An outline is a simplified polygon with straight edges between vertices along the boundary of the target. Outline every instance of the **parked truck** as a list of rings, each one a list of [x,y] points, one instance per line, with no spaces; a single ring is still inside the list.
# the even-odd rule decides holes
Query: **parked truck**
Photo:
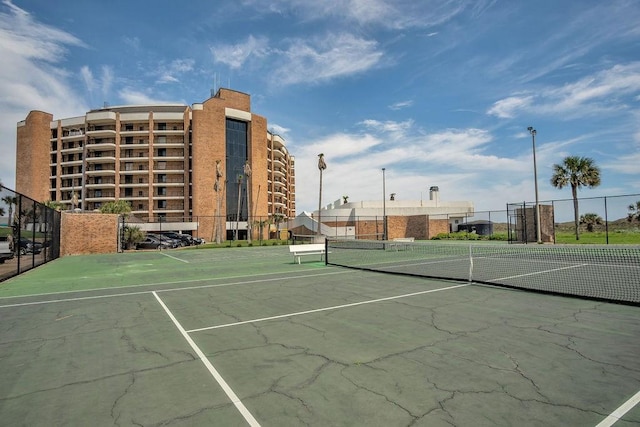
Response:
[[[13,258],[14,256],[14,251],[11,242],[7,239],[2,239],[4,240],[0,240],[0,264],[4,263],[5,261]]]

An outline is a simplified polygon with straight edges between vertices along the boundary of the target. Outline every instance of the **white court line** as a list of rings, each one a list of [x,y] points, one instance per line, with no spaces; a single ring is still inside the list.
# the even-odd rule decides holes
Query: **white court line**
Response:
[[[244,405],[235,393],[211,363],[206,356],[188,334],[168,308],[160,298],[156,292],[152,292],[154,296],[178,329],[188,343],[195,352],[217,382],[248,423],[249,425],[259,427],[260,425],[257,421]]]
[[[270,275],[291,273],[291,271],[287,271],[285,272],[278,272],[257,274],[232,276],[217,278],[211,278],[211,277],[199,279],[178,280],[174,281],[149,283],[116,287],[107,287],[77,290],[54,292],[32,294],[26,295],[0,296],[0,300],[46,296],[84,293],[108,290],[127,289],[150,286],[158,286],[185,283],[193,283],[214,280],[224,280],[240,278],[249,276],[253,277]],[[344,271],[339,271],[337,272],[314,274],[317,275],[344,273]],[[298,272],[317,271],[317,269],[296,270]],[[216,285],[203,285],[203,287],[214,286]],[[307,276],[296,276],[293,278],[302,277],[309,277]],[[176,288],[176,290],[181,289],[186,289],[184,288]],[[198,287],[190,287],[192,289]]]
[[[201,328],[193,329],[186,331],[189,333],[197,332],[235,326],[252,323],[256,323],[265,321],[291,317],[320,312],[340,309],[391,300],[441,291],[459,288],[468,286],[471,284],[462,284],[448,287],[416,292],[412,293],[364,301],[359,302],[328,307],[280,315],[237,322]]]
[[[575,265],[557,268],[556,269],[544,270],[542,271],[529,273],[506,277],[487,280],[489,282],[493,282],[501,280],[505,280],[509,279],[518,278],[535,275],[542,274],[574,268],[578,268],[583,267],[590,264],[578,264],[580,265]]]
[[[0,305],[0,309],[6,308],[63,302],[67,302],[118,297],[133,295],[142,295],[154,292],[171,292],[185,290],[205,289],[206,288],[232,286],[237,285],[252,284],[264,282],[282,281],[286,280],[321,276],[337,274],[345,274],[350,271],[334,271],[334,272],[286,277],[287,278],[280,277],[268,279],[260,279],[245,281],[197,286],[151,291],[147,291],[129,292],[105,295],[100,295],[92,296],[39,301]],[[107,289],[121,289],[119,288],[104,288]],[[198,279],[199,281],[212,279]],[[181,283],[179,282],[167,282],[170,283]],[[51,294],[43,294],[46,295],[53,295]]]
[[[630,410],[636,405],[640,402],[640,390],[632,397],[622,405],[613,412],[606,418],[595,427],[609,427],[618,421]]]
[[[190,261],[187,261],[176,257],[162,252],[160,252],[160,254],[173,259],[180,261],[184,263],[190,263]]]

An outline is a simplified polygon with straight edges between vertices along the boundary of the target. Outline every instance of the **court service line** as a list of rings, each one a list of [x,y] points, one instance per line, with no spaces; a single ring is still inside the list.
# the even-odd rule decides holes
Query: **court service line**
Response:
[[[472,284],[462,284],[448,287],[429,290],[382,298],[334,306],[327,307],[316,309],[274,316],[230,323],[219,325],[188,330],[187,333],[197,332],[247,324],[292,317],[320,312],[352,307],[403,298],[431,293],[436,292],[454,289],[469,286]]]
[[[622,405],[613,412],[606,418],[595,427],[610,427],[618,421],[629,411],[637,405],[640,401],[640,391],[639,391]]]
[[[260,427],[260,425],[228,384],[185,330],[154,290],[153,294],[154,296],[170,318],[185,339],[220,386],[250,426]]]
[[[161,252],[160,253],[160,254],[173,259],[180,261],[184,263],[190,263],[190,261],[184,260],[174,256]]]
[[[168,292],[186,290],[190,290],[203,289],[215,287],[222,287],[266,282],[281,281],[293,279],[305,278],[336,274],[345,274],[349,271],[334,271],[334,272],[315,274],[293,276],[284,278],[280,277],[279,278],[261,279],[207,285],[193,286],[181,288],[165,289],[166,290],[127,292],[104,295],[99,295],[51,300],[37,301],[0,305],[0,309],[7,308],[45,304],[64,302],[68,302],[119,297],[134,295],[142,295],[154,292]],[[106,289],[122,289],[120,288],[103,288]],[[201,281],[206,279],[197,279]],[[43,294],[46,295],[54,295],[52,294]]]
[[[583,267],[590,264],[580,264],[576,265],[561,267],[559,268],[546,270],[535,272],[523,274],[487,280],[489,282],[493,282],[497,281],[524,277],[541,274],[564,270]]]
[[[291,271],[282,272],[282,270],[270,273],[252,274],[239,275],[215,278],[207,277],[208,278],[179,280],[163,282],[155,282],[132,285],[128,285],[116,287],[106,287],[65,291],[40,293],[25,295],[0,296],[0,300],[35,297],[57,295],[74,294],[110,290],[123,289],[127,289],[152,286],[159,286],[186,283],[192,283],[215,280],[224,280],[235,279],[245,277],[252,277],[291,273]],[[344,273],[344,271],[315,274],[320,275]],[[184,289],[194,289],[202,286],[193,286],[189,288],[175,288],[175,290]],[[307,269],[298,271],[302,272],[317,271],[317,269]],[[294,276],[290,278],[309,277],[308,276]],[[202,285],[207,287],[219,285]],[[164,291],[171,291],[171,288]],[[146,293],[151,292],[146,290]],[[252,281],[246,283],[252,283]]]

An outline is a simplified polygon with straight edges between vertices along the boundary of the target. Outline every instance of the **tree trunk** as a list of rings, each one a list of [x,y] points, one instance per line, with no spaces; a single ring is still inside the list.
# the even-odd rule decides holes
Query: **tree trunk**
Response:
[[[317,235],[321,235],[321,214],[322,194],[322,169],[320,169],[320,178],[319,195],[319,199],[318,220],[318,224]]]
[[[579,210],[577,192],[577,187],[578,186],[572,185],[572,193],[574,209],[574,222],[575,228],[576,240],[579,240],[580,236],[579,235]]]

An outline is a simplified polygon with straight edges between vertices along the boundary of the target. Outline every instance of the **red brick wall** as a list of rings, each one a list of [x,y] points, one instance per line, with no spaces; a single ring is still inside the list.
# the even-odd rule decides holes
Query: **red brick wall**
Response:
[[[106,253],[115,253],[118,249],[117,243],[118,237],[118,221],[119,215],[113,214],[85,213],[71,213],[63,212],[61,222],[60,256]]]

